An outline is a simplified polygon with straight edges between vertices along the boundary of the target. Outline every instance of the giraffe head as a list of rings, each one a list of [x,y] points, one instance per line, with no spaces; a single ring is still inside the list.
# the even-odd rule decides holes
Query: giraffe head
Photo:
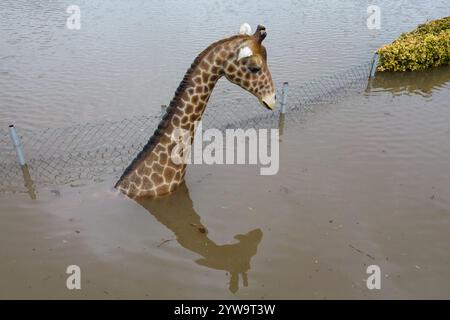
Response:
[[[240,33],[242,36],[242,40],[230,57],[225,63],[224,74],[227,79],[231,82],[238,85],[258,98],[263,106],[270,110],[274,109],[276,102],[276,94],[275,89],[267,63],[267,55],[266,48],[261,44],[267,34],[264,26],[258,25],[256,32],[252,36],[249,24],[243,24],[240,29]]]

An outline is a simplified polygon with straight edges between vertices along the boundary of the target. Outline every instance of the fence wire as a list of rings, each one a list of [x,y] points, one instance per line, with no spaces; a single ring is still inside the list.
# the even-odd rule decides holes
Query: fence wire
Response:
[[[90,181],[101,181],[106,177],[114,174],[120,175],[130,162],[149,140],[162,116],[158,114],[137,116],[119,121],[105,121],[101,123],[86,123],[63,128],[52,128],[36,131],[24,131],[18,128],[18,132],[22,143],[31,177],[35,186],[67,185],[77,186]],[[301,117],[301,112],[319,104],[336,102],[345,95],[365,88],[369,77],[372,60],[354,67],[344,72],[328,76],[299,85],[290,83],[287,99],[287,117]],[[248,107],[243,109],[241,103],[235,103],[224,108],[217,106],[208,106],[203,117],[203,129],[215,127],[219,129],[234,128],[266,128],[276,126],[279,112],[270,112],[260,107]],[[0,193],[17,192],[26,192],[22,170],[16,159],[16,155],[7,130],[3,128],[0,132]],[[276,95],[281,98],[281,90]]]

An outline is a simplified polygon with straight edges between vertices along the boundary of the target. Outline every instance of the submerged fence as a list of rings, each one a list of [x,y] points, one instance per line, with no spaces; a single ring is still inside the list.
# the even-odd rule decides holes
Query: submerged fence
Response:
[[[0,129],[0,192],[28,192],[35,186],[43,186],[67,184],[75,186],[91,181],[101,181],[106,177],[120,174],[147,142],[159,122],[161,115],[157,113],[152,115],[138,116],[118,121],[107,121],[100,123],[86,123],[63,128],[50,128],[38,131],[25,131],[18,129],[18,135],[27,159],[27,164],[25,168],[18,163],[14,146],[7,129]],[[366,88],[368,79],[374,71],[374,60],[354,67],[344,72],[324,77],[301,85],[289,84],[289,93],[282,109],[290,117],[300,116],[300,112],[317,104],[334,102],[350,92]],[[216,106],[208,106],[203,117],[203,128],[230,128],[269,127],[278,122],[272,120],[279,118],[279,109],[275,112],[269,112],[262,108],[244,108],[237,103],[223,108]],[[281,89],[276,96],[282,97]]]

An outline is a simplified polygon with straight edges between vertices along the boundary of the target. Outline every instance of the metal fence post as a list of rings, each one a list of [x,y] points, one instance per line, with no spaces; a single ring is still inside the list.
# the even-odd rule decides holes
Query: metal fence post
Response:
[[[281,114],[285,114],[287,110],[287,102],[288,86],[288,82],[284,82],[283,85],[282,89],[281,106],[280,110]]]
[[[18,136],[15,128],[14,125],[10,125],[9,128],[9,133],[12,141],[15,148],[16,153],[18,161],[21,166],[24,166],[26,163],[25,158],[21,144],[20,140]]]
[[[377,52],[375,52],[372,61],[372,63],[370,71],[369,78],[371,78],[375,76],[376,71],[378,63],[378,59],[379,57]]]
[[[15,125],[9,125],[9,134],[15,148],[16,153],[18,161],[21,167],[25,185],[32,200],[36,199],[36,193],[34,187],[33,181],[30,174],[25,158],[21,143],[21,142],[14,126]]]

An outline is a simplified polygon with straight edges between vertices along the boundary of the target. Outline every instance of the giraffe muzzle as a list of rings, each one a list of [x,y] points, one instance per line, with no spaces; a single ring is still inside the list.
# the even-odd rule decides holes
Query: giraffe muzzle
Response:
[[[269,95],[262,98],[261,100],[261,104],[266,108],[269,110],[273,110],[275,108],[276,104],[276,97],[274,93],[273,95]]]

